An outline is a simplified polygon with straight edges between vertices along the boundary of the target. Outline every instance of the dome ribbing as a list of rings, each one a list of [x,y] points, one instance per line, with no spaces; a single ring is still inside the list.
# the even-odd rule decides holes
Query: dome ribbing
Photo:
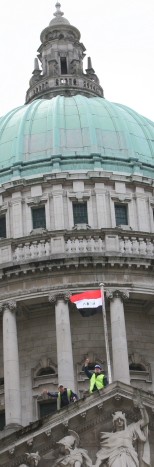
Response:
[[[121,172],[129,174],[133,172],[150,177],[154,169],[154,123],[128,108],[119,104],[114,104],[98,97],[90,98],[80,95],[71,97],[58,96],[50,100],[36,100],[30,104],[13,110],[0,119],[0,179],[1,183],[15,177],[26,177],[53,172],[57,170],[61,171],[80,170],[93,170],[97,169],[106,171]]]

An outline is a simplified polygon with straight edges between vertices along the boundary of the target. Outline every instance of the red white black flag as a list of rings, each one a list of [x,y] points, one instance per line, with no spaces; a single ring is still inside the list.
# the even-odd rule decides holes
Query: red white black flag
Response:
[[[87,291],[79,294],[73,295],[70,297],[70,301],[75,304],[83,316],[90,316],[102,310],[103,301],[104,299],[104,295],[102,291],[100,290],[89,290]]]

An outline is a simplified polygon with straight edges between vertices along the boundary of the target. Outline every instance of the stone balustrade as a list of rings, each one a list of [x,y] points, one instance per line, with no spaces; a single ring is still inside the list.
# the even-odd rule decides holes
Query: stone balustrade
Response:
[[[41,77],[41,79],[35,84],[31,86],[27,92],[26,99],[26,103],[30,102],[34,98],[42,95],[42,93],[49,93],[53,91],[54,94],[60,87],[60,89],[66,87],[80,89],[84,90],[88,93],[99,96],[104,97],[103,90],[99,84],[92,80],[87,77],[89,76],[84,75],[78,76],[74,75],[70,75],[66,74],[68,75],[63,75],[60,77],[51,77],[45,78]]]
[[[79,254],[99,253],[105,255],[113,253],[122,256],[132,255],[133,256],[147,257],[151,258],[154,257],[154,239],[137,236],[113,235],[103,234],[102,232],[101,236],[92,234],[90,237],[88,234],[73,236],[72,234],[68,239],[64,236],[54,237],[29,241],[21,243],[12,250],[12,261],[15,262],[47,258],[56,254],[74,255]]]
[[[94,232],[89,235],[89,231],[83,234],[78,234],[70,233],[70,235],[66,234],[48,235],[43,238],[39,237],[31,240],[29,236],[25,242],[25,239],[17,245],[9,239],[3,240],[0,244],[0,260],[2,267],[7,263],[11,263],[15,264],[38,260],[53,259],[59,255],[59,257],[65,257],[69,256],[97,254],[103,256],[114,255],[114,257],[123,257],[154,258],[154,240],[151,236],[141,237],[141,234],[131,235],[133,234],[126,235],[114,234],[110,231],[109,233],[101,231],[101,234],[95,235]]]

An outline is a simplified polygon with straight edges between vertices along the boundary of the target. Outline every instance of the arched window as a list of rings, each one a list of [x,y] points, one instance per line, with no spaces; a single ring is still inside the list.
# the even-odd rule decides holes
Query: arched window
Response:
[[[51,359],[47,357],[43,357],[43,358],[39,360],[36,366],[32,370],[32,387],[35,388],[39,388],[40,387],[42,392],[43,385],[44,386],[45,384],[45,386],[49,384],[52,385],[53,383],[53,391],[55,386],[56,387],[57,387],[58,381],[57,366],[53,363]]]
[[[142,371],[140,372],[145,371],[146,371],[146,369],[142,364],[138,363],[132,363],[129,365],[129,369],[132,371]]]
[[[151,379],[151,370],[149,362],[146,361],[143,357],[143,356],[136,352],[133,352],[129,357],[129,362],[130,378],[132,385],[143,388],[147,389],[147,383],[150,383],[149,385],[149,389],[150,389]]]
[[[42,376],[46,376],[55,374],[55,370],[51,367],[45,367],[47,368],[42,368],[38,371],[37,376],[37,377]]]

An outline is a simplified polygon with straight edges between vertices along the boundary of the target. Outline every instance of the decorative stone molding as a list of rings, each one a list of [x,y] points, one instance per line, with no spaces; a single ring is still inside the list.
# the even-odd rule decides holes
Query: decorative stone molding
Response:
[[[115,397],[115,400],[119,402],[120,402],[122,398],[118,393]]]
[[[15,446],[14,446],[10,448],[9,451],[9,455],[10,457],[14,456],[15,452]]]
[[[14,301],[5,301],[7,302],[2,302],[0,305],[0,312],[4,312],[7,308],[8,309],[12,312],[15,312],[16,310],[16,302]]]
[[[51,435],[51,428],[45,431],[46,438],[47,437],[48,439]]]
[[[6,213],[8,209],[9,204],[6,202],[4,203],[0,206],[0,214],[2,215]]]
[[[67,428],[68,426],[68,420],[66,420],[62,423],[63,425],[63,426]]]
[[[101,403],[97,405],[98,410],[100,411],[103,407],[103,402],[101,402]]]
[[[48,299],[51,304],[55,304],[57,299],[57,294],[55,293],[51,294],[48,296]]]
[[[132,197],[126,194],[111,194],[111,199],[115,202],[120,202],[121,204],[130,202],[132,199]]]
[[[31,438],[27,440],[27,446],[31,447],[33,444],[34,439],[32,438]]]
[[[41,369],[44,369],[48,367],[48,368],[51,367],[54,371],[55,375],[57,372],[57,368],[56,366],[49,357],[44,357],[42,358],[41,358],[36,366],[34,367],[32,371],[33,371],[33,378],[37,378],[39,376],[38,374]]]
[[[126,290],[118,289],[120,290],[116,289],[108,289],[106,292],[106,298],[110,300],[113,300],[115,298],[120,298],[122,300],[127,300],[129,297],[129,292]]]
[[[90,191],[79,192],[81,191],[77,192],[69,192],[67,193],[67,197],[72,201],[83,202],[89,199],[91,195],[91,191],[89,190]]]
[[[83,412],[79,415],[84,419],[86,417],[87,413],[86,411]]]
[[[27,200],[26,200],[28,205],[31,207],[38,205],[43,205],[47,202],[48,198],[48,196],[46,195],[42,196],[39,196],[27,198]]]
[[[65,302],[69,302],[68,301],[71,295],[71,292],[69,291],[60,291],[58,292],[57,290],[57,293],[50,294],[48,297],[48,299],[50,303],[55,303],[59,300],[64,300]]]

